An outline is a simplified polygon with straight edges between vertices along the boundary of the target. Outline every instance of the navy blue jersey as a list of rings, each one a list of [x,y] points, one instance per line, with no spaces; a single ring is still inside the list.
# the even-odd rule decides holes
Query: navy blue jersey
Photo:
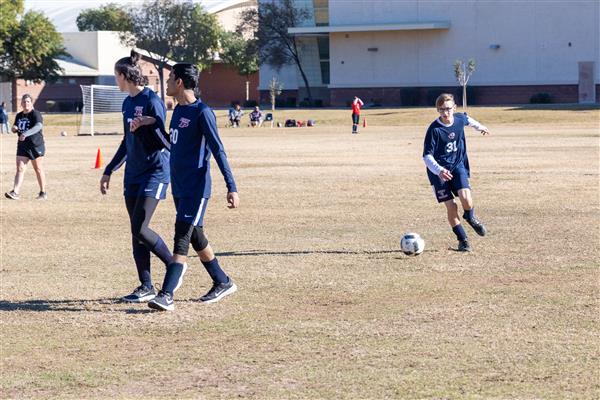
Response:
[[[122,107],[124,130],[124,137],[115,155],[104,171],[104,175],[109,175],[126,162],[124,181],[125,185],[145,183],[150,181],[164,183],[169,183],[170,176],[169,165],[169,151],[170,145],[165,128],[166,110],[162,101],[153,91],[146,87],[134,97],[128,96],[124,101]],[[134,132],[130,132],[130,123],[135,117],[148,116],[156,119],[155,124],[140,127]]]
[[[187,105],[177,105],[173,113],[170,125],[171,151],[170,165],[173,196],[179,198],[197,197],[201,194],[202,198],[209,198],[211,193],[210,156],[214,155],[216,163],[224,177],[228,192],[237,192],[235,183],[222,142],[219,137],[214,113],[210,108],[199,100]]]
[[[430,125],[425,136],[424,145],[423,156],[432,155],[438,164],[451,172],[460,167],[465,169],[469,176],[469,166],[464,128],[468,123],[468,118],[466,113],[456,113],[454,116],[454,123],[450,126],[444,126],[438,118]],[[430,180],[437,177],[428,169],[427,170]]]

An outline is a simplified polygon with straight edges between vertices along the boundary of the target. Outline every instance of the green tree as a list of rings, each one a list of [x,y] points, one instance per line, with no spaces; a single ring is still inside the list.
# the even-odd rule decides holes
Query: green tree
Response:
[[[131,32],[122,34],[121,39],[127,44],[149,51],[153,53],[152,61],[157,70],[160,79],[161,95],[164,100],[164,80],[163,69],[171,59],[190,62],[196,64],[200,70],[207,68],[213,63],[214,54],[219,50],[219,40],[222,31],[215,16],[207,13],[200,4],[195,4],[191,2],[182,2],[175,0],[153,0],[147,2],[141,7],[132,7],[128,10],[132,23]]]
[[[24,8],[23,0],[0,0],[0,54],[4,56],[5,48],[4,50],[5,39],[10,37],[12,32],[18,25],[17,16],[23,14]]]
[[[310,103],[312,105],[313,101],[309,83],[301,63],[298,39],[293,35],[288,33],[289,28],[298,26],[310,16],[305,8],[296,8],[293,0],[277,0],[279,1],[260,2],[258,9],[249,9],[242,12],[240,28],[247,32],[252,32],[256,38],[260,64],[268,64],[276,68],[280,68],[284,65],[293,64],[297,66],[305,85]]]
[[[82,11],[77,17],[76,22],[79,31],[117,31],[122,32],[131,31],[132,27],[132,22],[126,10],[118,5],[113,3],[108,4],[95,9],[87,9]]]
[[[62,43],[62,37],[56,30],[53,24],[41,13],[32,11],[23,14],[22,1],[9,1],[3,0],[0,5],[2,22],[3,35],[1,39],[2,43],[2,52],[0,56],[0,75],[4,79],[22,78],[36,82],[47,81],[52,81],[59,77],[61,70],[55,58],[68,55],[65,50]]]
[[[250,39],[245,39],[241,34],[230,32],[225,32],[221,41],[222,50],[220,54],[221,59],[226,63],[232,65],[238,72],[238,74],[246,78],[246,100],[249,100],[249,76],[259,71],[258,57],[256,44],[256,40]]]

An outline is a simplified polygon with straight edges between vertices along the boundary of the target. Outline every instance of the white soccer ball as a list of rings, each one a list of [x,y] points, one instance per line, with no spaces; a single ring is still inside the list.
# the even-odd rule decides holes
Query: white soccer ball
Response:
[[[424,241],[419,234],[415,233],[407,233],[402,236],[400,243],[401,249],[406,255],[415,255],[415,256],[420,254],[424,251],[425,245]]]
[[[61,131],[61,136],[63,136],[63,137],[68,135],[66,131]]]

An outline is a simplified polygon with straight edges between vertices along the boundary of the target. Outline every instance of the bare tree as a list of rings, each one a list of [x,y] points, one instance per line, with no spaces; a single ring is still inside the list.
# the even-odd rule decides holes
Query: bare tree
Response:
[[[457,59],[454,64],[454,68],[455,76],[458,82],[463,88],[463,109],[467,109],[467,95],[466,88],[470,77],[475,70],[475,60],[471,58],[466,64],[461,60]]]
[[[289,28],[300,26],[302,22],[309,18],[308,9],[296,7],[293,0],[260,1],[258,9],[249,9],[241,12],[241,22],[237,31],[251,32],[258,42],[260,64],[268,64],[278,69],[284,65],[295,64],[298,69],[306,87],[309,103],[313,105],[313,100],[309,82],[300,60],[300,45],[296,36],[288,33]]]
[[[271,77],[273,78],[269,81],[269,85],[270,99],[272,107],[272,111],[275,111],[276,97],[282,93],[283,85],[282,83],[278,81],[276,77]]]

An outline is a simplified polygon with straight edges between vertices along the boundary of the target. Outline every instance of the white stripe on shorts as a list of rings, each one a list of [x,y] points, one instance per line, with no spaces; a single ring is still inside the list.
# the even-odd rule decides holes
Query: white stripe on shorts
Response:
[[[199,208],[199,209],[193,222],[193,226],[196,226],[201,216],[203,211],[203,207],[206,199],[204,198],[202,198]]]
[[[159,183],[159,184],[155,198],[158,199],[160,199],[161,193],[164,185],[163,183]]]

